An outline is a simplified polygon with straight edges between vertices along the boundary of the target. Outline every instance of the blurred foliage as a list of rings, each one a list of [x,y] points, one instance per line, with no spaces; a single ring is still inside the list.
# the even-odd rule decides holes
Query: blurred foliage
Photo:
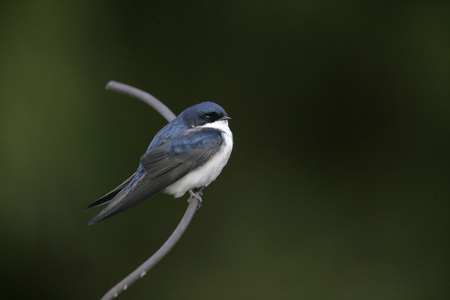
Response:
[[[392,1],[349,2],[313,1],[252,1],[195,2],[149,1],[3,1],[0,5],[0,212],[2,299],[96,299],[153,253],[174,229],[186,207],[185,201],[162,194],[123,214],[89,227],[86,222],[99,211],[84,211],[85,206],[126,179],[134,170],[153,136],[165,123],[164,119],[141,102],[102,89],[109,80],[122,81],[152,93],[176,112],[206,99],[220,103],[229,113],[235,138],[235,151],[219,179],[205,190],[204,204],[179,244],[154,270],[120,297],[128,299],[450,299],[450,161],[450,6],[448,2]]]

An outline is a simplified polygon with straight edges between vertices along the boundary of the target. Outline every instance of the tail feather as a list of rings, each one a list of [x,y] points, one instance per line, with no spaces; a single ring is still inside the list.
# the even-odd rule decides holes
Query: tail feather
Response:
[[[129,184],[134,177],[136,173],[134,173],[134,174],[121,184],[117,187],[111,191],[95,201],[88,206],[87,205],[86,210],[102,205],[109,203],[121,190]]]

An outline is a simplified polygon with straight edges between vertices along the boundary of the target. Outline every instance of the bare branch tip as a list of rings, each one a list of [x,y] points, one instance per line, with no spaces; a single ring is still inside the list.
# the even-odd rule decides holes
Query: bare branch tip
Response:
[[[110,90],[112,88],[112,84],[113,85],[117,82],[113,80],[112,80],[110,81],[109,81],[105,87],[106,90]]]

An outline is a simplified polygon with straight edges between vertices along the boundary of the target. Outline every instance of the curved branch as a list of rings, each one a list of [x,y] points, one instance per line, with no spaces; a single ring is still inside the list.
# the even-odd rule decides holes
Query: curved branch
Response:
[[[153,96],[141,90],[125,84],[118,82],[114,81],[110,81],[106,86],[106,90],[110,90],[130,96],[138,99],[149,105],[162,115],[168,122],[172,121],[176,116],[170,109],[159,100]]]
[[[134,283],[141,278],[163,258],[167,255],[170,250],[174,247],[184,233],[191,221],[197,210],[201,206],[202,198],[202,189],[197,189],[194,191],[190,191],[189,205],[182,219],[172,234],[162,246],[146,261],[126,277],[107,292],[102,298],[102,300],[114,299]],[[106,87],[107,90],[112,90],[138,99],[146,103],[152,107],[170,122],[172,120],[176,117],[171,110],[160,101],[151,95],[138,89],[125,84],[114,81],[109,81]]]
[[[128,287],[144,276],[152,268],[172,249],[184,233],[191,221],[200,204],[200,194],[191,194],[188,207],[183,217],[177,227],[168,239],[150,258],[111,289],[102,297],[102,300],[113,299],[118,296],[121,292],[125,291]]]

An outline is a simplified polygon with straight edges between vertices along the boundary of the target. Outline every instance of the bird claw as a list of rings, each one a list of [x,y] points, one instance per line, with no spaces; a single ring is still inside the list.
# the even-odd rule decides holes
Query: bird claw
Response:
[[[201,208],[203,200],[202,201],[203,192],[202,194],[203,187],[199,188],[198,188],[190,190],[189,189],[190,197],[187,202],[190,203],[191,196],[197,199],[199,203],[198,202],[197,210]]]

